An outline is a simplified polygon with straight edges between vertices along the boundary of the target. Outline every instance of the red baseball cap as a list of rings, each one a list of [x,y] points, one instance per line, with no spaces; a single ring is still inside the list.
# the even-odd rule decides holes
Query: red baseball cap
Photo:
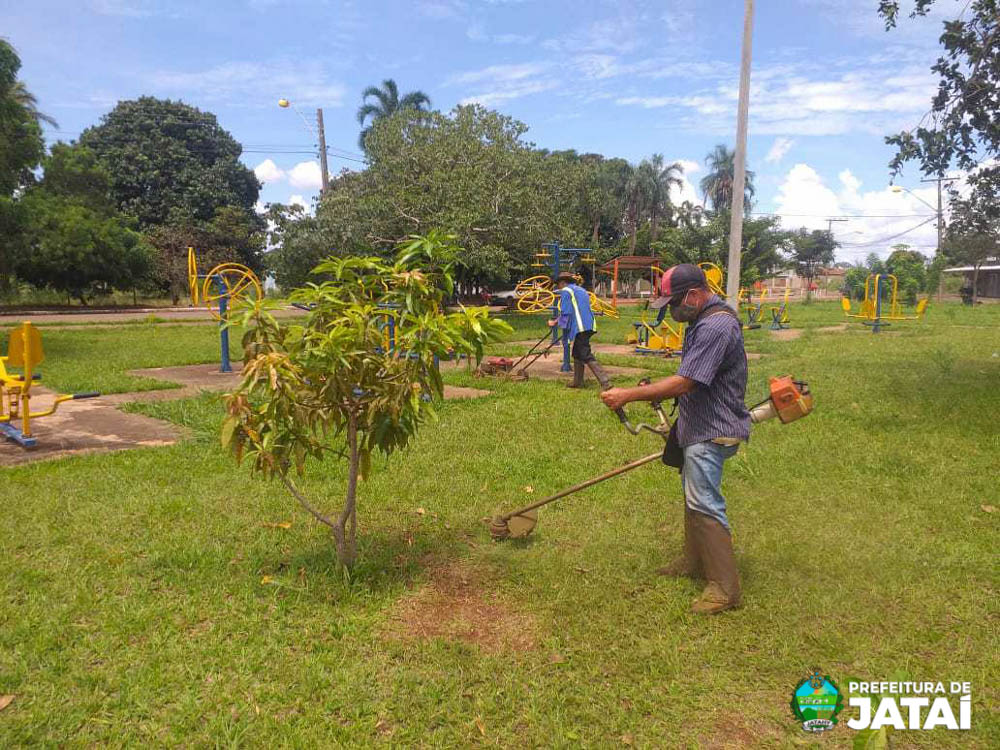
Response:
[[[663,273],[660,283],[659,296],[650,302],[650,309],[659,309],[666,305],[671,298],[695,288],[707,287],[707,279],[703,270],[696,265],[684,263],[673,266]]]

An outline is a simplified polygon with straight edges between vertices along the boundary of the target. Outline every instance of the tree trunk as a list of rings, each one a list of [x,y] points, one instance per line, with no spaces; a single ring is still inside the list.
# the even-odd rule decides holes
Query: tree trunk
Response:
[[[979,264],[973,265],[972,292],[972,304],[974,307],[977,303],[978,297],[978,277],[980,268]]]
[[[359,471],[360,457],[357,434],[357,417],[352,415],[347,425],[347,440],[350,454],[349,459],[349,470],[345,504],[333,529],[339,561],[347,568],[351,568],[355,562],[357,553],[356,538],[356,494]]]
[[[592,241],[592,250],[597,251],[599,243],[599,233],[600,221],[596,219],[593,224]]]
[[[658,216],[656,212],[654,212],[651,217],[650,238],[650,243],[651,255],[652,253],[652,245],[656,242],[657,238],[658,228]]]

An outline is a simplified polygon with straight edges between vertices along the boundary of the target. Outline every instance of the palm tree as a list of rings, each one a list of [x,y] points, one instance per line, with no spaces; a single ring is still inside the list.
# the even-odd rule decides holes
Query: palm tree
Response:
[[[359,145],[364,151],[367,136],[376,122],[390,116],[403,109],[410,109],[425,111],[431,106],[431,99],[423,92],[418,90],[406,93],[401,99],[397,85],[393,79],[385,79],[380,87],[374,86],[367,87],[362,93],[362,104],[357,113],[358,121],[363,127],[359,136]],[[370,116],[371,124],[364,125]],[[376,101],[368,102],[369,97],[373,97]]]
[[[656,242],[658,231],[658,221],[661,216],[669,215],[672,210],[672,203],[670,197],[670,187],[680,188],[682,184],[683,166],[678,162],[664,165],[664,158],[662,154],[653,154],[650,161],[643,164],[648,164],[647,171],[647,177],[649,193],[648,198],[648,207],[650,215],[650,243]]]
[[[713,208],[716,212],[729,210],[732,203],[735,168],[735,153],[724,145],[720,144],[707,156],[705,161],[709,168],[709,173],[700,181],[700,187],[707,200],[711,201]],[[754,172],[746,169],[745,176],[744,210],[749,212],[755,192],[753,185]]]
[[[29,116],[37,121],[46,123],[57,128],[59,124],[50,116],[37,110],[37,99],[26,87],[23,81],[17,80],[10,89],[9,95],[15,104],[27,110]]]
[[[626,215],[630,233],[629,244],[629,252],[634,256],[636,247],[637,231],[647,206],[651,189],[651,170],[648,162],[644,160],[639,166],[630,169],[625,186],[625,195]]]

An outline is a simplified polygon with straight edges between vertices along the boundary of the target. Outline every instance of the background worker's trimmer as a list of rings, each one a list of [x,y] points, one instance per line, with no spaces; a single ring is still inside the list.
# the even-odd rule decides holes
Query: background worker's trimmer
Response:
[[[568,488],[525,507],[495,517],[489,520],[490,535],[496,540],[527,537],[537,525],[537,509],[552,502],[661,458],[663,449]],[[770,378],[768,397],[749,409],[752,423],[756,424],[777,417],[783,423],[789,423],[809,414],[813,408],[813,399],[806,382],[793,380],[791,376]],[[659,423],[655,425],[640,423],[633,426],[622,408],[615,412],[622,424],[631,434],[636,435],[643,431],[649,431],[661,437],[666,441],[670,426],[659,402],[653,402],[652,406],[659,419]],[[647,384],[649,380],[642,380],[639,385]]]

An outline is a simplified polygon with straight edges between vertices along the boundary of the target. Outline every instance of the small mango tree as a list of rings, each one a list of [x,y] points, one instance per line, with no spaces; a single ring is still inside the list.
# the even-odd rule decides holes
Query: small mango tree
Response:
[[[253,473],[280,479],[291,494],[314,518],[331,528],[339,561],[349,568],[356,561],[357,496],[358,480],[370,474],[372,453],[389,454],[406,446],[424,420],[434,414],[434,400],[443,395],[443,383],[436,361],[461,355],[481,359],[485,345],[511,329],[505,322],[490,318],[486,308],[445,309],[445,300],[452,294],[458,255],[454,237],[435,230],[424,236],[413,236],[398,246],[394,262],[375,257],[329,258],[312,271],[325,279],[295,291],[291,299],[310,308],[304,323],[279,321],[262,306],[248,311],[244,317],[244,367],[241,385],[225,398],[228,415],[221,431],[222,444],[240,462],[248,462]],[[348,473],[343,506],[335,516],[324,514],[303,495],[293,478],[304,476],[308,459],[322,460],[335,455],[347,461]]]

